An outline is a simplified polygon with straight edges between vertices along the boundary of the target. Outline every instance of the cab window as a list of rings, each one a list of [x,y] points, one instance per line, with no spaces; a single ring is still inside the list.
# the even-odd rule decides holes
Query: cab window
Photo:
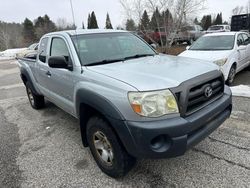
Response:
[[[51,44],[50,56],[64,56],[67,62],[69,62],[70,58],[69,60],[70,57],[68,48],[64,40],[60,38],[53,38]]]

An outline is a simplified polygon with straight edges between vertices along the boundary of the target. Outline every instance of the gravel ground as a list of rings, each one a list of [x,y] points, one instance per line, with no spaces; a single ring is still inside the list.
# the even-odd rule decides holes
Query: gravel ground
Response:
[[[194,148],[190,150],[183,156],[171,159],[153,160],[140,160],[136,166],[126,177],[116,180],[108,177],[99,170],[92,157],[88,149],[82,147],[78,121],[58,108],[54,105],[48,102],[45,109],[37,111],[33,110],[29,104],[25,93],[25,89],[21,83],[18,70],[13,65],[13,61],[0,61],[0,163],[0,187],[61,187],[59,188],[69,187],[183,187],[250,187],[250,99],[238,97],[233,99],[234,107],[232,115],[221,127],[206,139]],[[250,75],[250,71],[245,71],[237,76],[236,84],[243,82],[250,86]]]

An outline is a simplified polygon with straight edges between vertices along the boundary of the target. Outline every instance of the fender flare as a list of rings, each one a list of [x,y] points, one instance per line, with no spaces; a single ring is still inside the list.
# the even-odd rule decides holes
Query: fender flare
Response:
[[[83,104],[89,105],[91,107],[95,109],[103,115],[117,120],[125,120],[125,119],[119,110],[108,100],[104,97],[97,93],[89,90],[87,89],[79,89],[76,93],[75,101],[76,105],[76,113],[79,118],[80,116],[80,105]]]
[[[32,88],[30,88],[34,94],[39,95],[40,95],[35,88],[31,78],[28,72],[25,68],[21,67],[20,70],[20,76],[25,86],[27,81],[28,82],[30,83],[30,87]]]
[[[77,116],[80,121],[80,128],[83,146],[87,147],[88,145],[86,137],[87,136],[86,129],[87,121],[89,117],[88,115],[84,116],[85,113],[88,113],[84,110],[86,109],[81,109],[81,105],[87,105],[95,110],[106,118],[110,124],[111,128],[113,128],[118,136],[122,141],[124,141],[124,137],[123,135],[127,135],[128,139],[130,135],[129,132],[127,128],[123,123],[125,119],[119,110],[108,100],[104,97],[97,93],[89,90],[87,89],[79,89],[76,93],[75,101],[76,107],[76,112]],[[122,135],[120,129],[124,131],[122,131]],[[83,112],[84,114],[80,114]]]

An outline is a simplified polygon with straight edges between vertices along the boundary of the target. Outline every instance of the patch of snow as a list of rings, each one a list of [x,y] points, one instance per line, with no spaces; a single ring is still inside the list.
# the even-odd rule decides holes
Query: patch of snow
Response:
[[[14,49],[8,49],[4,51],[0,52],[0,58],[3,59],[9,57],[16,57],[16,54],[22,51],[28,49],[26,48],[18,48]]]
[[[231,88],[233,95],[234,96],[245,97],[249,97],[250,99],[250,86],[244,85],[241,85],[232,87]]]

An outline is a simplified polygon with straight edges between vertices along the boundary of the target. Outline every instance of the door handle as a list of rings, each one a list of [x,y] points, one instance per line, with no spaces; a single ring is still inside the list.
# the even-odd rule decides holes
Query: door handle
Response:
[[[48,77],[51,77],[51,72],[49,71],[47,71],[46,74]]]

